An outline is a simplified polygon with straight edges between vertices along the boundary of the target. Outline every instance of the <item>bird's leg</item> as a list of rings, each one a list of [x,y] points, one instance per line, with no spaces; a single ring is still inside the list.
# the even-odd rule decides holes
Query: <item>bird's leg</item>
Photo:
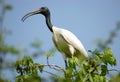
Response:
[[[65,64],[65,68],[67,69],[68,68],[66,55],[63,53],[62,52]]]
[[[65,67],[67,70],[68,67],[67,63],[67,59],[63,60],[65,61]]]

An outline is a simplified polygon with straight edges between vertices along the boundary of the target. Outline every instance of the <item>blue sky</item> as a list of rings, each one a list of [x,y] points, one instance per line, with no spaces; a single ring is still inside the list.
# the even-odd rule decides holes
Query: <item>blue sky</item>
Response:
[[[114,29],[116,26],[117,21],[120,21],[120,1],[118,0],[50,0],[6,0],[6,4],[9,4],[13,6],[13,10],[9,12],[6,13],[5,22],[5,27],[13,32],[13,34],[7,37],[6,40],[7,43],[14,45],[17,47],[22,46],[28,49],[31,47],[28,45],[36,39],[40,39],[43,43],[43,49],[48,50],[55,45],[53,44],[52,39],[52,34],[48,29],[46,25],[44,16],[40,15],[33,16],[27,19],[24,23],[22,21],[21,23],[21,18],[27,13],[40,8],[40,7],[45,6],[49,8],[51,12],[51,18],[53,25],[54,25],[61,28],[67,29],[74,33],[81,41],[87,50],[93,50],[96,48],[96,44],[94,42],[95,39],[99,38],[103,39],[107,39],[108,36],[110,31]],[[115,42],[111,46],[112,49],[114,54],[117,59],[118,64],[117,68],[120,68],[120,45],[119,47],[120,43],[119,41],[120,39],[120,31],[114,41]],[[60,53],[56,53],[56,56],[52,58],[51,58],[50,62],[61,66],[64,66],[64,62]],[[43,58],[39,58],[38,57],[37,62],[47,63],[45,62],[46,58],[44,57]]]

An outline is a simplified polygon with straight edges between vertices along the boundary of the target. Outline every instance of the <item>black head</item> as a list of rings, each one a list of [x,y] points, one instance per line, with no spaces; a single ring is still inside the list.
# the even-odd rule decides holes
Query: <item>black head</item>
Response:
[[[25,15],[22,19],[22,21],[26,21],[24,20],[26,19],[30,16],[38,14],[41,14],[45,16],[45,17],[50,15],[50,12],[48,8],[46,7],[41,7],[41,8],[35,11],[29,13]]]
[[[50,12],[48,8],[46,7],[41,7],[39,10],[41,15],[42,14],[45,16],[50,15]]]

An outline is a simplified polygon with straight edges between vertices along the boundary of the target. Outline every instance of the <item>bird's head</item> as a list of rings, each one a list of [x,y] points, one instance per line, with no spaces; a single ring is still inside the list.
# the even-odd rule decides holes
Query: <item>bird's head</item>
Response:
[[[23,17],[22,20],[23,21],[24,21],[29,17],[33,15],[40,14],[44,15],[45,17],[51,14],[50,13],[50,12],[48,8],[46,7],[41,7],[41,8],[32,12],[30,12]]]

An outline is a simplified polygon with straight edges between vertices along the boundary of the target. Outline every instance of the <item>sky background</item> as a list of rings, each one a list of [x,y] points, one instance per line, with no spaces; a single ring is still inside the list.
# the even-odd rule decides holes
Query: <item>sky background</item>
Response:
[[[87,51],[88,50],[93,50],[97,47],[94,41],[96,39],[100,38],[104,40],[108,38],[109,34],[112,30],[116,28],[116,24],[119,20],[120,22],[120,0],[50,0],[6,0],[6,4],[8,4],[12,5],[13,9],[12,11],[6,13],[5,17],[4,26],[12,31],[12,35],[6,37],[6,42],[17,47],[21,47],[21,46],[28,49],[32,52],[31,48],[30,47],[30,43],[34,41],[36,39],[40,39],[43,43],[42,49],[44,49],[46,51],[54,47],[54,45],[52,41],[52,33],[51,33],[46,25],[44,16],[40,15],[36,15],[29,18],[24,22],[21,21],[21,18],[26,14],[31,11],[39,9],[41,7],[45,6],[49,8],[51,13],[51,20],[53,25],[62,28],[67,29],[74,33],[79,39],[83,44]],[[117,64],[116,68],[119,69],[120,69],[120,40],[120,32],[116,33],[118,34],[116,38],[114,39],[114,43],[111,45],[110,45],[117,60]],[[61,66],[64,67],[64,62],[62,57],[60,53],[58,51],[55,56],[55,57],[50,58],[50,63],[56,64]],[[34,61],[42,63],[46,63],[46,58],[45,56],[41,56],[41,58],[38,58]]]

